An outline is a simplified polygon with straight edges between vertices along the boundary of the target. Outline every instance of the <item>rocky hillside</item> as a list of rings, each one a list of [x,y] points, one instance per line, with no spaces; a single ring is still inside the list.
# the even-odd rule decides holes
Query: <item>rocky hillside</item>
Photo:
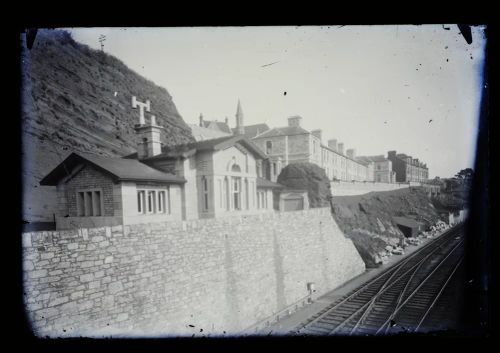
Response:
[[[402,216],[432,224],[436,223],[439,219],[439,215],[424,191],[419,186],[397,190],[380,192],[372,192],[364,195],[354,196],[337,196],[332,198],[332,210],[334,218],[343,232],[352,240],[368,267],[375,267],[380,261],[380,254],[385,251],[386,245],[399,245],[404,236],[395,223],[392,217],[397,216]]]
[[[139,101],[151,100],[151,114],[155,115],[158,123],[166,128],[162,141],[168,145],[194,141],[191,131],[178,112],[169,93],[164,88],[160,87],[131,70],[117,58],[75,42],[67,32],[57,30],[40,30],[30,51],[23,42],[22,63],[22,96],[23,166],[23,221],[51,221],[56,201],[54,187],[40,187],[39,180],[60,162],[72,151],[82,151],[111,156],[122,156],[136,151],[136,140],[133,127],[138,121],[138,109],[132,109],[131,102],[132,96],[137,96]]]

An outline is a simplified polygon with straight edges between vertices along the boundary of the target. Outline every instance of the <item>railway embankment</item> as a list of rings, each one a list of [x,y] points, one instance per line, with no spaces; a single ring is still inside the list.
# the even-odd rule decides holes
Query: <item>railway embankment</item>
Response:
[[[419,225],[419,229],[415,235],[420,234],[434,226],[443,227],[438,214],[424,190],[420,186],[396,190],[379,192],[371,192],[363,195],[349,196],[335,196],[331,198],[332,213],[333,217],[347,238],[351,239],[364,261],[367,267],[377,267],[386,262],[392,255],[403,252],[405,247],[409,245],[409,241],[405,236],[396,219],[405,219]]]

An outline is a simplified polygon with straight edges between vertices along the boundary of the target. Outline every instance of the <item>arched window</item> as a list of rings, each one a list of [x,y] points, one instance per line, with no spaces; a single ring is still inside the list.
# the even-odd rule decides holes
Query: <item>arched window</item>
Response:
[[[234,163],[231,169],[232,172],[241,172],[241,169],[239,165],[235,164]]]
[[[267,141],[266,144],[266,152],[268,155],[272,153],[272,141]]]

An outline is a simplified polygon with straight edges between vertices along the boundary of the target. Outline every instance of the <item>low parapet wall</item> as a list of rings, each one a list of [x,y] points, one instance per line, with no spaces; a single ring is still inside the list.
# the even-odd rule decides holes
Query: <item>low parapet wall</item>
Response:
[[[254,215],[216,219],[109,227],[63,231],[23,233],[23,254],[25,309],[37,336],[124,336],[202,335],[237,334],[246,328],[284,308],[308,294],[307,283],[313,282],[319,296],[365,271],[364,263],[350,240],[344,237],[331,215],[329,207],[302,211]]]
[[[411,185],[407,183],[392,183],[370,182],[363,182],[331,181],[331,190],[332,196],[348,196],[365,194],[370,192],[381,191],[387,191],[405,188],[407,188]],[[416,183],[414,183],[410,186],[416,186]]]

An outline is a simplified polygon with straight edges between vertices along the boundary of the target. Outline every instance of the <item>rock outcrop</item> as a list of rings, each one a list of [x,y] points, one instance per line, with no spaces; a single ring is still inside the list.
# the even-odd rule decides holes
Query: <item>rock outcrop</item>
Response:
[[[137,96],[138,100],[144,101],[148,98],[151,102],[151,114],[156,116],[157,123],[165,127],[162,142],[168,145],[194,141],[191,131],[178,112],[169,93],[165,90],[131,70],[120,60],[101,51],[93,50],[74,41],[68,32],[57,30],[39,30],[31,50],[27,49],[23,42],[22,55],[22,104],[21,108],[23,156],[23,219],[27,221],[52,221],[53,210],[56,206],[56,195],[53,187],[40,187],[39,180],[64,159],[72,151],[90,152],[110,156],[121,156],[136,152],[136,138],[133,127],[138,121],[138,110],[132,109],[131,102],[132,96]]]
[[[308,190],[309,206],[313,208],[318,207],[326,207],[330,205],[331,192],[330,189],[330,182],[324,170],[315,164],[303,162],[305,163],[294,163],[290,164],[283,169],[278,177],[277,182],[291,188]]]

